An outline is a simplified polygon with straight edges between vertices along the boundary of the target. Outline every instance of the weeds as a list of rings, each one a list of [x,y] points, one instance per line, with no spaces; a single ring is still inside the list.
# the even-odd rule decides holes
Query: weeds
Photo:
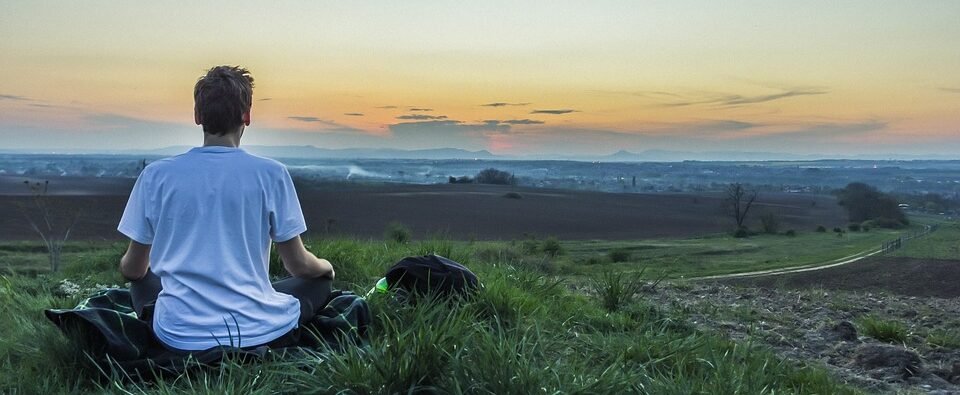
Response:
[[[860,318],[857,322],[861,333],[874,338],[880,341],[892,343],[904,343],[907,339],[908,335],[908,331],[905,325],[897,321],[891,320],[885,320],[879,317],[873,315],[869,315]]]
[[[617,311],[625,304],[631,301],[635,295],[641,291],[643,284],[641,280],[642,271],[631,278],[628,274],[622,272],[606,271],[592,281],[593,291],[600,296],[602,306],[609,311]]]
[[[632,253],[627,249],[623,248],[620,248],[609,251],[607,255],[610,261],[614,263],[625,262],[629,261],[632,257]]]
[[[73,393],[100,392],[156,394],[251,393],[448,393],[453,394],[544,393],[851,393],[849,389],[830,380],[822,370],[785,363],[766,350],[697,331],[682,312],[633,300],[643,286],[638,273],[607,272],[593,280],[593,288],[602,303],[567,290],[565,284],[507,243],[466,244],[437,240],[404,243],[364,242],[353,240],[307,240],[309,250],[332,261],[337,269],[336,287],[366,291],[391,263],[405,256],[431,252],[444,253],[470,267],[485,285],[475,296],[452,303],[429,301],[407,306],[389,302],[388,297],[369,300],[374,316],[370,346],[337,352],[323,349],[293,358],[247,363],[229,360],[215,368],[196,370],[184,375],[147,384],[132,382],[116,372],[99,372],[85,368],[81,354],[40,312],[45,308],[74,306],[78,297],[56,297],[53,293],[64,272],[84,270],[67,267],[60,275],[27,277],[18,275],[0,277],[0,326],[0,393]],[[87,275],[94,279],[116,275],[114,266],[97,263]],[[112,249],[101,254],[103,260],[111,260]],[[271,271],[283,269],[275,261]]]
[[[409,242],[411,238],[411,233],[409,229],[404,225],[397,221],[389,223],[385,231],[385,239],[401,244]]]
[[[929,332],[925,339],[926,343],[931,346],[941,348],[956,349],[960,349],[960,334],[951,331],[941,330],[938,330]]]

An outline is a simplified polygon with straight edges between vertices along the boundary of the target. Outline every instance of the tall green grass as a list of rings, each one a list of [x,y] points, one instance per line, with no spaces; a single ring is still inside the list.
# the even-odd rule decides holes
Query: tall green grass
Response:
[[[396,393],[503,394],[612,394],[635,393],[662,394],[716,393],[729,394],[816,393],[842,394],[856,392],[831,380],[823,370],[784,361],[767,350],[748,343],[738,343],[694,329],[684,314],[645,302],[641,296],[620,299],[614,312],[605,307],[600,297],[570,291],[566,282],[527,263],[539,259],[508,243],[463,243],[438,240],[405,243],[346,240],[308,240],[309,249],[334,263],[337,270],[337,287],[366,292],[389,265],[404,256],[437,252],[467,265],[476,272],[484,285],[475,296],[454,302],[428,301],[411,306],[399,304],[384,296],[370,299],[374,320],[369,347],[336,352],[322,350],[295,358],[251,363],[227,362],[217,367],[151,383],[131,382],[116,372],[99,372],[84,366],[83,355],[42,316],[42,308],[74,306],[80,296],[54,296],[59,276],[7,276],[0,279],[0,358],[0,393],[65,393],[88,392],[165,394],[236,393],[252,394],[301,393],[391,394]],[[114,251],[92,256],[82,269],[73,269],[71,280],[89,286],[115,275]],[[277,261],[271,267],[274,275],[283,274]]]

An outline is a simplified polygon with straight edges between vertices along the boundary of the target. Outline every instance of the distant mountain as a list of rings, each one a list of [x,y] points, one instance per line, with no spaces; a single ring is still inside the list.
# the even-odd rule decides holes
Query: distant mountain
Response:
[[[485,150],[473,151],[449,148],[414,150],[388,149],[365,149],[361,148],[347,149],[328,149],[311,146],[242,146],[248,151],[255,154],[270,157],[283,158],[328,159],[498,159],[499,157]]]
[[[957,156],[939,155],[880,154],[836,155],[797,154],[764,152],[732,151],[717,151],[699,152],[659,150],[653,149],[637,153],[621,150],[609,155],[592,157],[568,158],[574,160],[585,160],[607,162],[666,162],[689,161],[723,161],[740,162],[763,161],[798,161],[831,159],[850,160],[955,160]]]
[[[726,151],[704,152],[675,151],[652,149],[637,153],[621,150],[609,155],[590,157],[583,157],[578,160],[586,160],[606,162],[673,162],[689,160],[704,161],[758,161],[781,160],[808,160],[814,158],[811,156],[779,153]]]

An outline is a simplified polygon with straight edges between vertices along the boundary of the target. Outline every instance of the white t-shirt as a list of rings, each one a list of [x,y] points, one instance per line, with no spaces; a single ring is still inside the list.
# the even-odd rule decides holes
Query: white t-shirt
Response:
[[[304,232],[306,227],[294,186],[286,168],[277,161],[252,155],[239,148],[207,146],[194,148],[183,154],[154,162],[144,169],[133,188],[118,228],[121,233],[142,244],[151,244],[150,260],[151,270],[161,279],[162,289],[156,303],[153,325],[157,338],[167,345],[181,350],[201,350],[221,345],[244,347],[259,345],[274,340],[297,326],[300,312],[299,301],[293,296],[275,291],[269,280],[268,269],[270,241],[286,241]]]

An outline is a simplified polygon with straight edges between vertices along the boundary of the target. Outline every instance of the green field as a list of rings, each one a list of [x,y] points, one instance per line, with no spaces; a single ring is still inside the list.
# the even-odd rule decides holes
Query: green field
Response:
[[[873,229],[867,232],[846,232],[841,235],[831,231],[798,233],[794,236],[776,235],[759,235],[747,238],[736,238],[726,235],[692,239],[670,240],[616,241],[574,241],[562,243],[570,262],[571,274],[585,275],[601,271],[637,271],[645,269],[645,276],[673,278],[689,278],[810,265],[824,264],[870,250],[877,250],[882,244],[912,230],[920,229],[921,225],[915,225],[911,228],[903,230]],[[610,253],[617,250],[624,251],[629,257],[626,261],[613,263],[610,258]]]
[[[387,267],[404,256],[437,253],[466,264],[478,273],[485,287],[477,297],[455,306],[441,303],[404,307],[378,299],[370,300],[376,317],[370,348],[326,355],[323,361],[272,361],[252,366],[229,362],[222,367],[152,384],[131,383],[114,374],[98,373],[41,313],[44,308],[71,307],[93,289],[124,284],[116,269],[125,244],[112,242],[73,242],[64,247],[64,270],[50,274],[44,251],[37,242],[0,243],[0,314],[11,318],[0,322],[0,393],[51,393],[97,391],[124,393],[289,393],[298,392],[397,393],[436,390],[443,393],[844,393],[857,392],[832,381],[820,367],[784,361],[763,348],[696,329],[682,310],[652,305],[638,297],[623,297],[640,273],[646,278],[686,278],[825,263],[876,248],[887,241],[941,220],[917,217],[912,228],[897,231],[874,229],[867,232],[804,232],[793,235],[758,235],[742,239],[726,235],[680,240],[601,241],[520,240],[509,242],[477,242],[434,240],[406,243],[347,240],[307,240],[308,249],[336,264],[337,287],[363,293],[373,285]],[[912,241],[894,255],[957,259],[960,225],[945,222],[936,233]],[[78,285],[80,293],[65,292],[59,285],[63,279]],[[275,276],[283,275],[282,266],[274,255],[270,269]],[[621,262],[610,261],[617,253]]]
[[[899,257],[960,260],[960,223],[954,222],[948,222],[942,224],[936,231],[924,237],[906,242],[901,249],[892,254],[892,256]]]
[[[577,251],[553,259],[541,251],[523,251],[525,242],[483,243],[429,241],[401,244],[378,241],[309,241],[309,249],[337,264],[337,287],[365,292],[390,264],[404,256],[436,252],[466,264],[478,274],[485,287],[476,297],[458,304],[429,303],[410,308],[380,299],[370,300],[375,316],[370,347],[339,353],[326,353],[319,359],[275,361],[243,365],[231,361],[218,367],[150,384],[129,382],[116,373],[99,373],[41,313],[44,308],[74,306],[89,290],[122,282],[117,272],[118,244],[76,252],[61,273],[6,274],[0,282],[0,348],[0,392],[13,394],[96,392],[129,393],[415,393],[422,392],[489,394],[571,393],[730,394],[799,393],[858,393],[832,380],[822,368],[783,360],[764,348],[696,329],[684,311],[653,305],[639,298],[617,297],[617,289],[631,278],[610,276],[598,280],[587,293],[572,293],[556,275],[568,270]],[[38,259],[34,250],[15,252],[11,246],[5,259]],[[65,278],[79,285],[80,293],[65,293],[58,285]],[[278,275],[282,270],[275,261],[271,270]],[[614,296],[604,301],[597,294]]]

